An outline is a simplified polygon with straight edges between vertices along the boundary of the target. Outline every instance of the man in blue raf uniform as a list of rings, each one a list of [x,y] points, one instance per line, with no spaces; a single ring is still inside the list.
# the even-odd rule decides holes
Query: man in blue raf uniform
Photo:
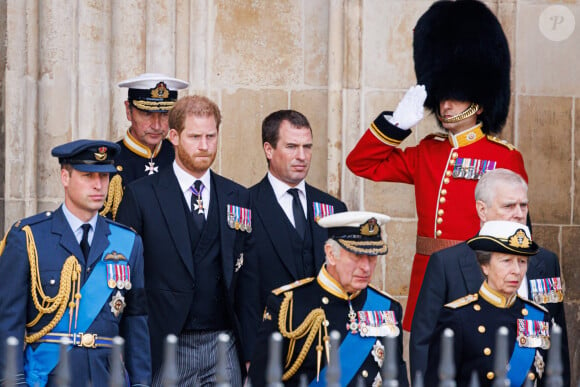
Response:
[[[329,332],[336,329],[341,335],[340,353],[341,375],[340,386],[357,385],[357,380],[362,377],[366,386],[381,384],[380,370],[384,359],[383,337],[390,335],[397,335],[398,382],[400,386],[408,386],[406,367],[402,357],[402,337],[400,326],[402,315],[402,306],[389,296],[369,285],[379,256],[387,253],[387,247],[381,236],[380,226],[389,220],[389,216],[368,212],[343,212],[322,218],[318,223],[328,230],[329,238],[325,245],[326,263],[315,278],[306,278],[274,290],[268,300],[249,372],[252,384],[256,386],[265,386],[264,366],[267,362],[269,338],[273,332],[280,332],[283,337],[283,359],[287,359],[282,380],[286,386],[298,385],[302,374],[306,375],[310,384],[326,385],[326,373],[329,356],[328,348]],[[303,324],[308,327],[305,332],[299,332],[297,328]]]
[[[17,358],[17,382],[35,386],[56,385],[55,371],[59,358],[59,341],[63,338],[70,339],[69,354],[72,386],[104,386],[108,384],[110,369],[110,355],[113,337],[120,335],[125,338],[125,353],[124,362],[129,383],[134,386],[148,385],[151,379],[149,341],[143,275],[143,249],[140,237],[127,228],[98,215],[106,196],[109,183],[109,174],[115,172],[113,159],[120,149],[117,144],[105,141],[79,140],[53,148],[52,155],[58,158],[61,166],[60,178],[64,188],[64,203],[56,211],[43,213],[18,221],[7,234],[0,247],[0,370],[0,379],[5,378],[5,344],[8,337],[13,336],[27,344]]]
[[[124,138],[117,143],[121,150],[115,161],[117,173],[111,180],[108,196],[105,207],[101,210],[101,215],[109,215],[112,219],[116,219],[116,213],[122,197],[124,187],[135,179],[157,173],[162,169],[170,167],[174,159],[174,148],[166,138],[169,130],[168,119],[168,113],[175,103],[178,96],[177,90],[189,87],[187,82],[158,73],[145,73],[135,77],[121,82],[117,85],[128,89],[128,97],[125,103],[126,116],[131,124]]]

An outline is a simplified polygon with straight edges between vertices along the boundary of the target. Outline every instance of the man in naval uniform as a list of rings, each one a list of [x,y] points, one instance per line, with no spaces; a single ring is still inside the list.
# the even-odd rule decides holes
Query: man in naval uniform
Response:
[[[0,245],[0,380],[11,376],[2,374],[6,371],[6,339],[11,336],[19,340],[21,351],[16,358],[17,383],[32,386],[59,385],[56,374],[59,357],[59,342],[64,338],[69,340],[68,352],[71,386],[105,386],[109,384],[111,365],[110,357],[113,337],[122,336],[125,340],[125,357],[111,360],[124,363],[129,384],[135,386],[149,385],[151,381],[150,355],[143,273],[143,249],[141,238],[127,228],[97,214],[106,197],[110,173],[115,173],[114,158],[119,152],[119,145],[106,141],[79,140],[53,148],[52,155],[58,158],[61,165],[60,178],[64,188],[64,202],[56,211],[43,213],[16,222]]]
[[[477,233],[479,225],[473,194],[477,180],[487,171],[496,168],[511,169],[527,180],[522,155],[511,145],[491,135],[500,133],[508,115],[510,95],[510,55],[506,38],[498,21],[491,11],[480,1],[444,1],[435,2],[418,21],[414,29],[414,62],[418,85],[410,88],[394,112],[381,112],[345,160],[347,165],[355,175],[376,181],[400,182],[415,185],[415,200],[418,219],[416,249],[412,267],[408,299],[403,326],[406,331],[410,330],[416,302],[429,256],[434,252],[459,243]],[[423,105],[434,113],[445,132],[428,135],[416,146],[398,147],[404,139],[411,135],[411,129],[423,118]]]
[[[157,174],[134,181],[126,187],[125,196],[119,208],[118,220],[132,227],[142,236],[144,243],[145,277],[148,305],[154,379],[154,385],[159,385],[163,376],[161,370],[164,342],[168,334],[178,335],[176,364],[180,386],[211,385],[217,382],[216,375],[218,335],[226,332],[231,338],[227,353],[227,377],[232,386],[242,386],[241,356],[237,352],[241,350],[238,323],[234,310],[236,280],[245,261],[251,259],[247,253],[252,243],[252,223],[249,192],[246,188],[213,172],[210,168],[216,157],[221,113],[217,105],[207,97],[195,95],[180,98],[169,113],[169,137],[176,155],[173,165]]]
[[[269,338],[273,332],[280,332],[283,338],[282,359],[286,359],[282,380],[286,386],[298,386],[302,374],[306,375],[309,383],[325,386],[329,355],[328,339],[330,331],[337,330],[341,335],[340,353],[341,375],[340,386],[355,386],[361,377],[365,386],[381,385],[380,369],[384,360],[383,339],[389,334],[397,337],[398,386],[408,386],[406,366],[402,356],[402,334],[400,328],[403,307],[391,297],[369,285],[379,256],[387,253],[387,247],[381,236],[381,226],[389,220],[389,216],[370,212],[343,212],[319,219],[319,225],[328,229],[329,238],[325,245],[326,261],[317,276],[303,279],[274,290],[268,299],[249,372],[253,386],[265,386],[265,366],[267,362]],[[302,333],[296,329],[304,323],[308,328]]]
[[[188,88],[188,82],[157,73],[145,73],[133,78],[118,83],[119,87],[128,88],[128,96],[124,104],[127,119],[131,124],[124,138],[117,142],[122,149],[115,161],[118,174],[112,177],[109,192],[105,206],[100,213],[115,219],[118,207],[122,197],[124,187],[132,181],[141,177],[157,173],[161,170],[170,166],[174,159],[174,149],[166,137],[169,131],[168,120],[168,113],[179,96],[177,90]]]
[[[465,241],[455,246],[438,251],[430,257],[418,300],[410,336],[409,355],[412,379],[419,372],[425,374],[430,343],[436,326],[436,322],[445,304],[469,294],[477,293],[484,279],[483,274],[477,262],[475,253]],[[562,357],[564,386],[570,386],[570,364],[567,335],[567,328],[564,309],[564,298],[559,261],[557,255],[547,249],[540,247],[537,254],[530,256],[526,276],[517,292],[521,297],[535,301],[548,309],[552,318],[562,329]],[[485,174],[478,182],[475,191],[476,206],[481,225],[489,221],[505,220],[525,224],[528,212],[528,188],[526,182],[519,175],[509,170],[498,168]]]
[[[327,231],[316,223],[319,219],[330,214],[346,211],[346,206],[343,202],[305,182],[311,163],[313,140],[312,129],[308,120],[303,114],[294,110],[279,110],[268,115],[262,122],[262,143],[268,166],[268,173],[260,182],[249,189],[252,199],[253,227],[256,243],[252,261],[248,259],[240,275],[237,307],[242,327],[244,342],[244,355],[246,362],[250,361],[266,301],[272,290],[288,283],[307,277],[314,277],[324,263],[324,244],[328,238]]]

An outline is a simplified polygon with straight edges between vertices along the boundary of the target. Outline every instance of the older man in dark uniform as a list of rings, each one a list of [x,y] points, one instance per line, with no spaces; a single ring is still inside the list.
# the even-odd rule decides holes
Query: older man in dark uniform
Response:
[[[162,169],[170,167],[174,159],[174,149],[166,137],[169,131],[168,114],[178,97],[178,90],[188,87],[188,82],[157,73],[145,73],[133,78],[118,83],[119,87],[128,88],[128,95],[125,105],[126,116],[131,124],[124,138],[116,143],[122,148],[115,161],[118,174],[112,177],[105,208],[101,211],[102,215],[108,215],[115,220],[117,210],[122,197],[124,187],[135,179],[157,173]]]
[[[387,253],[387,247],[381,236],[381,226],[389,220],[389,216],[368,212],[344,212],[321,218],[319,225],[328,229],[329,239],[325,245],[326,263],[315,278],[306,278],[274,290],[268,300],[250,368],[250,376],[253,386],[265,386],[264,366],[267,362],[269,336],[274,332],[281,332],[283,339],[283,359],[287,359],[282,380],[286,386],[297,386],[303,373],[311,384],[326,385],[326,372],[329,357],[328,339],[329,332],[336,330],[341,333],[340,356],[342,386],[353,385],[362,377],[365,385],[381,385],[380,371],[384,358],[383,338],[388,335],[397,335],[397,350],[399,386],[408,386],[406,367],[402,357],[402,335],[400,327],[402,312],[401,305],[390,296],[369,285],[379,256]],[[299,326],[306,326],[306,330],[300,333]]]
[[[60,177],[65,193],[64,204],[55,211],[43,213],[18,221],[11,229],[0,246],[0,319],[0,380],[8,376],[3,374],[6,363],[4,343],[7,337],[13,336],[27,344],[17,358],[17,381],[32,386],[56,385],[55,371],[59,358],[59,343],[62,338],[69,339],[69,367],[71,371],[71,386],[108,386],[111,368],[110,355],[113,337],[119,335],[125,338],[125,365],[129,383],[134,386],[148,385],[151,381],[150,357],[143,273],[143,247],[140,237],[129,229],[97,214],[106,197],[110,173],[115,173],[114,158],[119,151],[118,144],[105,141],[79,140],[53,148],[52,154],[59,159],[61,166]],[[123,362],[121,358],[112,361]]]

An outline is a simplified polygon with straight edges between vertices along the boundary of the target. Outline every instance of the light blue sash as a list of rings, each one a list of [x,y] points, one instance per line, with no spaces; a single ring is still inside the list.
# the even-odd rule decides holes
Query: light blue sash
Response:
[[[106,264],[103,258],[113,251],[123,255],[129,259],[133,246],[135,234],[127,229],[109,223],[111,233],[108,238],[109,244],[87,280],[81,290],[81,300],[78,315],[76,332],[85,332],[91,325],[109,298],[113,290],[107,286],[107,279]],[[31,345],[26,346],[25,359],[25,372],[28,385],[42,387],[46,385],[48,380],[48,374],[57,366],[59,359],[59,344],[53,343],[40,343],[34,351]],[[57,333],[69,333],[69,320],[66,312],[52,332]],[[118,263],[127,265],[128,261],[122,261]],[[72,348],[71,344],[68,349]]]
[[[351,334],[347,332],[347,336],[342,342],[339,349],[340,362],[341,366],[341,376],[340,385],[344,386],[348,385],[362,365],[371,350],[377,339],[376,337],[362,337],[358,334]],[[371,288],[367,288],[367,298],[362,310],[390,310],[391,301],[380,294]],[[318,382],[314,379],[309,386],[326,386],[326,378],[327,366],[325,366],[320,373]]]
[[[520,347],[516,337],[516,341],[512,355],[509,362],[507,376],[510,381],[512,386],[521,386],[525,380],[534,359],[536,348]],[[525,308],[529,313],[523,319],[530,320],[543,320],[543,315],[540,310],[533,308],[529,308],[526,303]]]

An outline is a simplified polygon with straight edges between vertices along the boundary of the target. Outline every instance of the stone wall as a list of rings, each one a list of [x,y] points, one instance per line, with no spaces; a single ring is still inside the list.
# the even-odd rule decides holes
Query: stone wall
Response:
[[[5,70],[0,76],[0,169],[5,177],[0,182],[0,224],[5,230],[17,219],[43,210],[56,208],[62,195],[56,161],[49,156],[52,146],[78,138],[120,139],[127,128],[123,105],[126,91],[116,87],[117,82],[143,72],[164,72],[190,81],[189,94],[200,93],[210,96],[221,106],[224,118],[215,170],[248,186],[258,181],[267,170],[260,139],[260,121],[271,111],[289,107],[303,112],[311,120],[315,135],[314,156],[308,182],[344,199],[350,208],[385,212],[394,218],[388,227],[390,253],[378,269],[373,281],[405,304],[415,239],[416,219],[413,186],[365,181],[352,175],[344,166],[344,158],[379,111],[394,108],[406,89],[415,82],[412,58],[412,29],[417,19],[433,2],[429,0],[88,0],[46,0],[40,1],[0,0],[0,62]],[[503,137],[516,145],[523,154],[530,180],[530,203],[536,241],[559,254],[562,266],[570,338],[580,337],[580,160],[580,78],[575,70],[580,68],[580,28],[573,29],[573,21],[580,22],[580,4],[573,0],[498,0],[485,2],[498,16],[508,36],[512,54],[512,106]],[[402,146],[413,145],[437,127],[430,115],[424,119]],[[580,370],[580,343],[571,338],[572,370]]]

